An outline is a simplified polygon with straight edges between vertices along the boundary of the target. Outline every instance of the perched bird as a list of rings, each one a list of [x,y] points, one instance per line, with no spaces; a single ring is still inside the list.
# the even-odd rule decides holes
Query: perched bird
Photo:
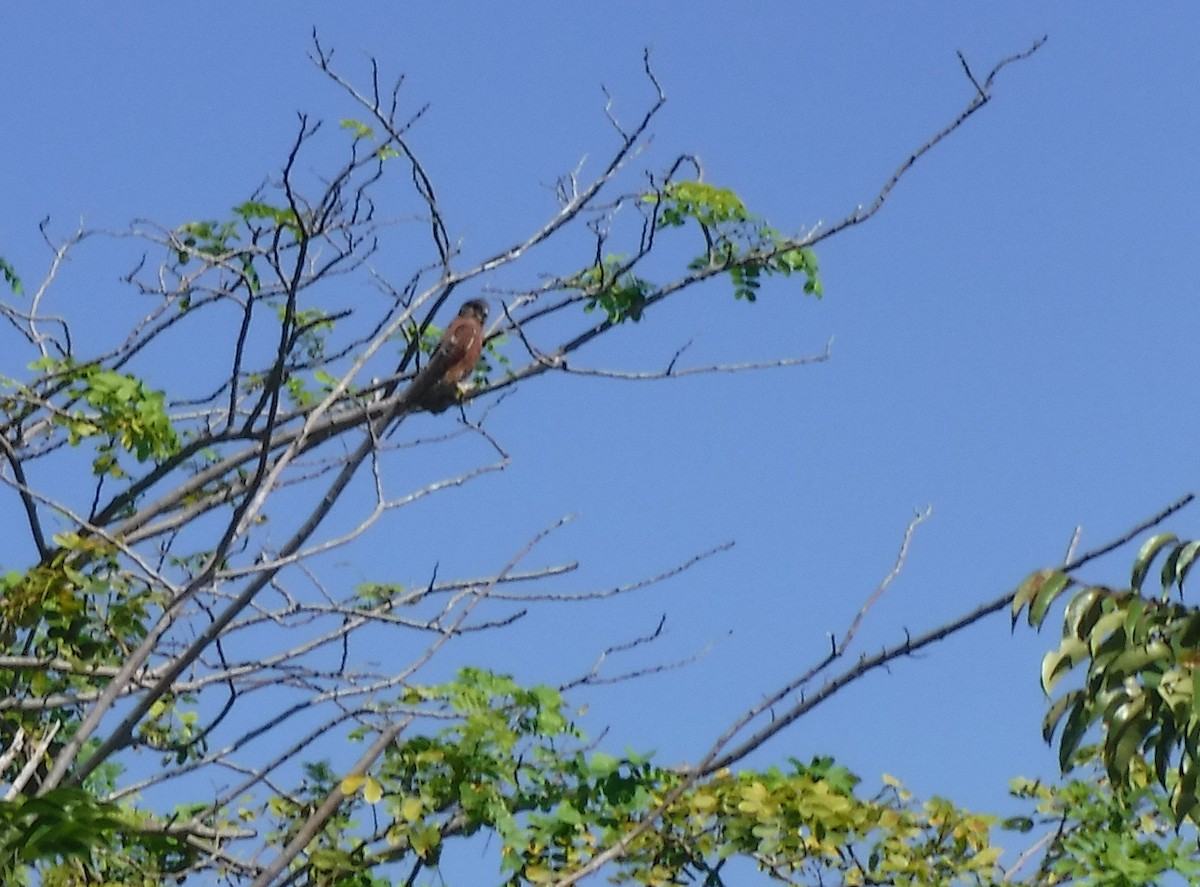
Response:
[[[479,362],[484,344],[484,326],[488,313],[488,305],[483,299],[472,299],[463,304],[455,318],[446,329],[424,368],[411,383],[407,398],[414,408],[438,413],[443,411],[458,401],[460,393],[459,384],[470,376]]]

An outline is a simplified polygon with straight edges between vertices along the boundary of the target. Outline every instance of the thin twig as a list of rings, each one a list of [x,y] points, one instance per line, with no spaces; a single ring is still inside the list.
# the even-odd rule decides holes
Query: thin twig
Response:
[[[886,590],[899,575],[903,569],[914,534],[918,526],[932,515],[932,506],[927,506],[921,511],[917,512],[906,527],[896,559],[892,568],[874,591],[866,600],[856,615],[836,648],[838,655],[843,654],[851,643],[867,613],[883,595]]]
[[[864,658],[853,668],[831,680],[816,694],[798,703],[770,724],[729,751],[723,750],[747,722],[745,716],[717,740],[698,765],[681,771],[681,780],[645,817],[607,848],[598,852],[580,868],[553,883],[558,887],[574,884],[596,872],[609,862],[622,857],[639,837],[654,826],[662,815],[698,781],[736,763],[820,703],[848,684],[902,656],[906,656],[968,627],[986,616],[1010,606],[1015,592],[1009,592],[961,617],[915,638],[910,638],[873,656]],[[1075,559],[1065,569],[1074,569],[1127,543],[1146,530],[1160,523],[1191,502],[1196,495],[1189,493],[1116,539]]]

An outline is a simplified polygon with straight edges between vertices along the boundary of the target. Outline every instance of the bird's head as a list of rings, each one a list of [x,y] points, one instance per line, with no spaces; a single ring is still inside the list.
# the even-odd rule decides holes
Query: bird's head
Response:
[[[457,314],[461,317],[474,317],[481,324],[485,323],[487,318],[489,309],[487,302],[481,299],[473,299],[464,303]]]

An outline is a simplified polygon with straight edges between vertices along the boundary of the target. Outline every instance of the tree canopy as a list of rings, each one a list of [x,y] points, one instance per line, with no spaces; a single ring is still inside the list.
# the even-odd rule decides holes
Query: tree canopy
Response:
[[[1112,588],[1080,579],[1084,565],[1155,528],[1189,500],[1179,501],[1109,544],[1033,574],[1013,592],[875,651],[855,646],[861,624],[902,568],[924,511],[910,523],[893,567],[840,635],[730,723],[690,724],[708,750],[693,763],[664,762],[647,750],[611,748],[585,725],[586,692],[605,682],[641,680],[675,662],[612,674],[606,660],[653,645],[659,632],[609,640],[593,669],[533,687],[454,652],[474,635],[505,633],[533,607],[590,606],[685,573],[711,551],[612,590],[563,592],[553,581],[571,566],[527,566],[530,554],[565,521],[549,527],[490,574],[349,583],[325,574],[331,554],[377,533],[382,515],[467,486],[510,463],[488,420],[512,391],[546,377],[661,378],[795,366],[826,360],[831,352],[782,355],[761,363],[689,364],[685,342],[665,367],[634,371],[586,366],[584,347],[654,325],[661,305],[712,284],[747,304],[774,287],[821,299],[820,245],[876,216],[906,173],[986,106],[1004,69],[1035,54],[1043,39],[981,71],[960,59],[970,92],[964,106],[900,161],[872,201],[825,225],[762,218],[728,182],[709,182],[700,158],[684,153],[660,169],[643,166],[642,153],[667,96],[648,53],[643,67],[650,101],[629,120],[606,108],[615,137],[591,178],[576,170],[554,180],[555,211],[483,259],[467,259],[413,135],[423,119],[373,62],[362,81],[346,75],[314,36],[313,65],[345,103],[334,123],[301,114],[277,173],[223,216],[46,237],[52,259],[40,282],[4,259],[6,348],[27,370],[1,380],[6,500],[23,515],[22,536],[7,545],[0,591],[1,868],[6,883],[117,884],[201,883],[363,885],[435,883],[447,854],[484,842],[499,884],[572,884],[593,876],[636,884],[738,883],[752,867],[774,882],[859,884],[1144,883],[1166,872],[1195,872],[1196,610],[1180,599],[1200,544],[1155,532],[1136,554],[1129,587]],[[896,777],[873,786],[822,752],[760,766],[748,759],[843,687],[1002,610],[1039,627],[1067,592],[1064,638],[1042,667],[1046,692],[1086,663],[1085,684],[1052,700],[1044,727],[1079,778],[1054,786],[1017,778],[1011,790],[1028,814],[1009,818],[966,810],[943,798],[916,799]],[[483,294],[493,305],[482,361],[431,432],[413,389],[460,301]],[[61,264],[98,240],[128,263],[126,299],[100,324],[55,302]],[[486,456],[427,481],[421,460],[445,437],[470,438]],[[577,260],[563,268],[541,266],[537,248],[549,240],[567,244]],[[374,263],[383,252],[404,257],[404,274],[382,275]],[[309,160],[331,145],[341,160],[330,168]],[[501,270],[521,286],[488,288]],[[1162,589],[1145,590],[1153,566]],[[438,680],[426,666],[450,662]]]

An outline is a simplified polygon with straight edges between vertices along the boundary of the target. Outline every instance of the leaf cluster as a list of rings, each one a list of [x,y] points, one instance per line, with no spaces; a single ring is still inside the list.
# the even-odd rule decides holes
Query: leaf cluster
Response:
[[[98,438],[97,455],[93,462],[93,473],[118,478],[126,476],[117,458],[121,452],[131,454],[139,462],[163,459],[178,451],[180,444],[178,435],[166,411],[164,392],[149,388],[144,381],[131,374],[110,370],[93,363],[80,364],[69,358],[44,357],[30,365],[30,369],[43,374],[41,379],[28,388],[21,387],[28,402],[43,399],[36,389],[42,389],[64,399],[64,403],[50,413],[52,423],[66,430],[68,445],[77,446],[87,438]]]
[[[701,780],[655,764],[650,757],[627,751],[622,757],[586,748],[584,735],[570,719],[560,693],[548,687],[520,688],[509,677],[469,668],[450,684],[408,691],[402,703],[443,706],[461,719],[436,734],[411,738],[389,750],[376,772],[342,780],[341,788],[355,799],[323,835],[323,859],[336,852],[344,871],[368,870],[371,856],[347,834],[356,805],[369,805],[385,847],[375,852],[390,859],[414,858],[426,867],[436,867],[449,837],[486,831],[499,838],[501,865],[508,885],[547,884],[586,865],[600,851],[631,833],[647,816],[660,816],[657,827],[640,832],[609,875],[616,882],[666,886],[701,878],[711,885],[725,884],[720,873],[731,858],[745,858],[774,879],[790,884],[796,876],[827,878],[837,874],[843,884],[949,885],[989,879],[1000,852],[988,842],[993,819],[967,813],[938,798],[919,805],[893,779],[873,798],[857,794],[858,778],[829,758],[791,762],[790,769],[735,772],[725,769]]]
[[[21,797],[0,803],[0,875],[5,885],[25,885],[33,883],[28,877],[32,863],[46,863],[39,882],[44,887],[72,887],[120,885],[155,887],[172,874],[182,871],[195,857],[195,851],[178,839],[163,832],[145,830],[123,807],[96,799],[91,792],[76,788],[58,788],[39,797]]]
[[[798,246],[760,218],[750,213],[741,200],[732,190],[718,187],[699,181],[679,181],[667,184],[661,192],[648,194],[642,199],[658,204],[658,227],[663,228],[683,227],[691,221],[700,227],[707,247],[705,254],[693,260],[688,266],[696,270],[717,268],[728,273],[734,286],[735,298],[753,302],[765,276],[802,274],[805,279],[804,292],[819,298],[823,292],[815,253],[810,248]]]
[[[604,311],[610,323],[619,324],[627,321],[640,322],[649,297],[656,289],[654,284],[635,275],[627,269],[628,255],[613,254],[609,255],[592,267],[584,270],[570,280],[569,285],[586,293],[585,311],[592,312],[598,308]]]
[[[1024,610],[1029,625],[1040,628],[1053,602],[1069,592],[1060,645],[1042,659],[1041,682],[1047,695],[1053,692],[1063,677],[1083,665],[1082,684],[1053,699],[1043,724],[1043,734],[1049,742],[1061,726],[1058,742],[1060,764],[1068,770],[1090,728],[1098,726],[1102,733],[1101,754],[1108,778],[1120,790],[1129,790],[1135,770],[1148,760],[1157,781],[1171,792],[1171,812],[1176,821],[1197,820],[1200,808],[1197,792],[1200,764],[1200,609],[1182,603],[1186,580],[1200,550],[1200,542],[1183,540],[1164,532],[1147,539],[1135,557],[1128,587],[1118,588],[1083,584],[1061,569],[1040,570],[1027,578],[1017,590],[1011,607],[1014,624]],[[1147,595],[1144,588],[1154,561],[1162,556],[1157,593]]]
[[[1040,828],[1050,830],[1046,849],[1029,881],[1036,884],[1071,884],[1077,887],[1125,887],[1159,883],[1170,875],[1182,876],[1194,882],[1200,877],[1200,859],[1194,827],[1182,834],[1175,826],[1168,797],[1158,785],[1153,773],[1141,762],[1133,760],[1124,792],[1114,793],[1105,773],[1099,746],[1084,746],[1077,751],[1076,764],[1082,775],[1057,786],[1023,778],[1014,779],[1010,789],[1014,797],[1035,803],[1035,816],[1012,819],[1005,826],[1025,833]]]
[[[819,297],[823,294],[815,251],[784,235],[750,212],[734,191],[695,180],[669,182],[659,189],[640,195],[640,202],[650,208],[651,226],[658,232],[695,225],[704,237],[705,253],[690,260],[687,267],[701,278],[727,274],[734,287],[734,298],[754,302],[765,277],[776,275],[787,277],[797,273],[805,277],[804,292]],[[651,247],[647,243],[638,254],[612,253],[597,256],[595,264],[568,278],[563,285],[585,294],[585,311],[603,310],[610,324],[640,321],[648,305],[663,295],[661,287],[633,271]]]
[[[0,275],[8,285],[14,294],[19,295],[23,294],[23,285],[20,278],[12,264],[0,256]]]

